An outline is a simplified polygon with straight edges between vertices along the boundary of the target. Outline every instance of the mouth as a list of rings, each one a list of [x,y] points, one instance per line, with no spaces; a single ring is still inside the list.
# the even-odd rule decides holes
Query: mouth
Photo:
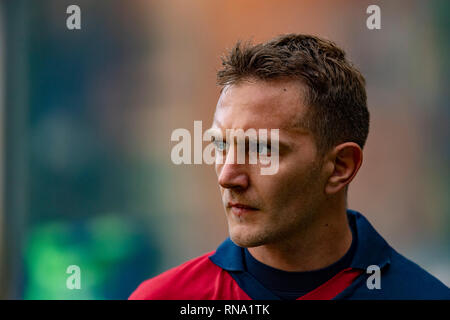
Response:
[[[227,207],[228,208],[229,208],[234,215],[240,218],[241,216],[253,213],[259,210],[259,209],[244,204],[238,203],[234,203],[228,202]]]

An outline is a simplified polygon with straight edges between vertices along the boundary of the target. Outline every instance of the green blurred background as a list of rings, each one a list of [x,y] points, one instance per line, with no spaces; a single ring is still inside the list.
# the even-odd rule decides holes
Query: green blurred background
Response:
[[[292,32],[316,34],[336,41],[365,75],[372,122],[363,166],[349,189],[349,207],[363,213],[395,248],[450,286],[449,133],[449,75],[450,1],[255,1],[214,1],[38,0],[5,0],[0,2],[0,295],[2,299],[126,299],[140,282],[184,261],[216,248],[228,234],[213,167],[205,165],[177,166],[170,161],[170,133],[177,128],[193,129],[193,120],[211,121],[219,91],[215,84],[215,73],[220,64],[220,55],[238,39],[263,41],[279,34]],[[81,9],[81,30],[68,31],[66,7],[76,3]],[[66,289],[66,268],[77,264],[81,270],[81,290]],[[366,9],[372,3],[381,7],[381,30],[368,30]]]

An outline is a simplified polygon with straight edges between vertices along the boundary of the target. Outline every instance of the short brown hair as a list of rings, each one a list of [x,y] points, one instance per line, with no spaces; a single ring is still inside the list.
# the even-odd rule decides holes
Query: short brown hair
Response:
[[[301,124],[310,130],[315,137],[319,152],[323,153],[340,143],[351,141],[357,143],[362,149],[367,139],[369,128],[369,112],[367,108],[367,100],[365,88],[365,80],[361,73],[345,58],[345,52],[330,41],[315,36],[298,34],[289,34],[280,36],[265,43],[255,45],[238,41],[228,54],[222,57],[222,69],[217,72],[217,83],[221,86],[235,84],[243,80],[253,78],[267,81],[274,79],[286,77],[301,81],[306,87],[305,104],[310,106]]]

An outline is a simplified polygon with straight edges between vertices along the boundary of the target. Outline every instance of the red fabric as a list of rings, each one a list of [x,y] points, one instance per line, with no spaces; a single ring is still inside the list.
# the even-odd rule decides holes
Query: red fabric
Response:
[[[129,297],[130,300],[251,300],[249,296],[240,288],[228,272],[214,264],[209,258],[214,252],[214,251],[189,261],[177,267],[171,269],[153,278],[143,282]]]
[[[142,283],[129,297],[130,300],[252,300],[238,285],[228,272],[213,263],[209,258],[214,252],[214,251],[184,263]],[[360,270],[348,268],[343,270],[325,283],[297,300],[329,300],[334,298],[351,284],[363,271]]]
[[[361,270],[348,268],[343,270],[337,274],[332,278],[323,284],[312,291],[308,293],[297,299],[298,300],[331,300],[348,287],[362,272]]]

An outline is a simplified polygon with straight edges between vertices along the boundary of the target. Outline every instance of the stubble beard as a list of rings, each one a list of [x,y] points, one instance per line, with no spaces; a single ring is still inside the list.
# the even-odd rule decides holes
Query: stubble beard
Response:
[[[308,201],[302,204],[302,212],[298,212],[287,216],[290,221],[281,223],[274,229],[272,225],[266,224],[259,226],[254,226],[258,229],[250,232],[245,232],[241,230],[233,232],[233,228],[242,228],[241,221],[230,222],[231,216],[228,217],[228,224],[230,239],[236,244],[241,247],[256,247],[264,245],[273,244],[280,242],[288,242],[293,235],[301,233],[312,223],[320,201],[317,185],[319,183],[321,164],[314,164],[301,189],[303,194],[308,194],[308,192],[314,192],[307,197]]]

